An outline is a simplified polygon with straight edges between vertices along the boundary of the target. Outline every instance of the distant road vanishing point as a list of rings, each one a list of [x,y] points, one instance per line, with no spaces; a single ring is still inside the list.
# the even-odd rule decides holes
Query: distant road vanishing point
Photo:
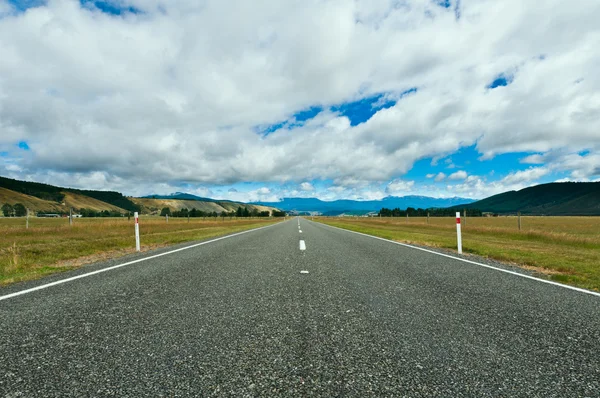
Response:
[[[600,296],[549,284],[338,229],[303,219],[293,219],[181,250],[165,249],[123,260],[93,265],[49,278],[0,288],[0,397],[177,396],[304,396],[474,397],[600,397]]]

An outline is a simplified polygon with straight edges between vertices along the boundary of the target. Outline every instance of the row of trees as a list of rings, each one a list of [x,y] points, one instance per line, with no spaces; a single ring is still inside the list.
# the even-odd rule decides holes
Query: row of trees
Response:
[[[97,211],[95,210],[83,208],[79,210],[79,214],[83,217],[121,217],[123,214],[117,211],[108,211],[110,210]]]
[[[260,211],[255,208],[250,210],[246,207],[240,207],[235,211],[218,213],[215,211],[211,212],[207,212],[193,208],[194,209],[189,210],[185,208],[178,211],[171,211],[169,207],[164,207],[161,211],[160,216],[183,217],[185,218],[190,217],[231,217],[229,218],[237,217],[241,218],[250,217],[270,217],[271,213],[268,211]],[[273,217],[283,217],[287,214],[285,212],[273,211]]]
[[[17,203],[13,205],[9,204],[2,205],[1,210],[5,218],[6,217],[22,217],[27,215],[27,209],[23,204]],[[83,217],[121,217],[122,215],[119,211],[107,211],[109,210],[98,211],[84,208],[79,210],[79,214]],[[64,215],[69,213],[60,212],[56,214]],[[38,214],[44,214],[43,212],[39,212]]]
[[[407,213],[409,217],[426,217],[428,214],[433,217],[454,217],[458,209],[440,208],[422,209],[420,208],[416,209],[409,207],[405,210],[401,210],[398,208],[392,209],[382,208],[378,215],[381,217],[407,217]],[[477,209],[467,209],[467,217],[482,217],[482,212]]]
[[[186,209],[171,212],[170,208],[164,207],[160,214],[161,216],[182,217],[237,217],[241,218],[246,217],[271,217],[270,211],[258,211],[257,208],[250,210],[246,207],[239,207],[236,211],[216,213],[216,211],[210,212],[201,211],[194,208],[190,210]],[[13,205],[5,204],[0,208],[5,217],[21,217],[27,215],[27,210],[24,205],[18,203]],[[83,217],[120,217],[123,215],[119,212],[106,210],[100,211],[82,208],[78,213]],[[271,212],[273,217],[283,217],[287,214],[283,211],[275,211]]]
[[[1,208],[4,217],[19,217],[26,216],[27,214],[27,210],[24,205],[20,203],[17,203],[13,205],[8,204],[4,204]]]

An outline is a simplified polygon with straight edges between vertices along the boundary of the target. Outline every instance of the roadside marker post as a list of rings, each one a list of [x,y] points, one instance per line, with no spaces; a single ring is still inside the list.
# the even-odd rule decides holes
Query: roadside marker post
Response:
[[[139,223],[138,212],[134,212],[135,226],[135,231],[136,247],[136,251],[140,252],[140,244],[139,227]]]
[[[460,212],[456,212],[456,221],[457,235],[458,253],[462,255],[462,246],[461,227],[461,217]]]

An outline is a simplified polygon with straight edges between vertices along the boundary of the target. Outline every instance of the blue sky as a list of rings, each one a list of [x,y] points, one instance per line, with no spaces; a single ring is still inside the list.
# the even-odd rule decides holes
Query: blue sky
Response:
[[[581,0],[576,8],[558,0],[537,4],[515,1],[407,0],[401,4],[386,0],[279,2],[274,0],[255,5],[240,0],[199,2],[184,0],[166,5],[147,0],[93,1],[61,0],[0,0],[0,151],[0,175],[61,185],[94,189],[115,189],[130,195],[164,194],[179,191],[233,200],[255,201],[301,196],[329,199],[376,199],[391,195],[418,195],[479,198],[540,183],[559,181],[595,181],[600,179],[600,81],[597,76],[600,53],[593,39],[599,34],[600,4],[594,0]],[[530,26],[541,18],[548,22],[531,36]]]

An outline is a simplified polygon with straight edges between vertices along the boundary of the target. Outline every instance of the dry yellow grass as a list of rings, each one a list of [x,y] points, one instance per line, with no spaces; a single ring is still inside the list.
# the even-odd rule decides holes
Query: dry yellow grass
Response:
[[[463,221],[463,251],[467,254],[475,254],[511,263],[537,272],[550,279],[594,290],[600,290],[600,217],[521,217],[522,230],[519,232],[517,217],[498,217],[496,218],[469,218]],[[428,225],[426,218],[349,218],[314,218],[320,221],[332,225],[407,243],[412,243],[456,250],[456,226],[454,218],[431,218]]]
[[[68,219],[62,218],[58,219],[30,218],[30,229],[25,229],[25,218],[0,218],[0,285],[34,278],[51,273],[78,267],[84,264],[135,252],[134,227],[134,219],[122,218],[85,218],[75,219],[73,226],[69,226]],[[168,224],[163,217],[143,217],[139,219],[142,251],[167,245],[203,239],[258,227],[279,221],[267,219],[248,219],[232,220],[225,218],[206,220],[199,218],[184,219],[170,218]]]
[[[125,212],[123,209],[99,200],[72,192],[64,192],[65,197],[62,203],[53,202],[41,199],[4,188],[0,188],[0,205],[7,203],[12,205],[20,203],[35,213],[39,212],[54,213],[68,213],[70,208],[80,209],[83,208],[99,211],[106,210],[112,211]]]

